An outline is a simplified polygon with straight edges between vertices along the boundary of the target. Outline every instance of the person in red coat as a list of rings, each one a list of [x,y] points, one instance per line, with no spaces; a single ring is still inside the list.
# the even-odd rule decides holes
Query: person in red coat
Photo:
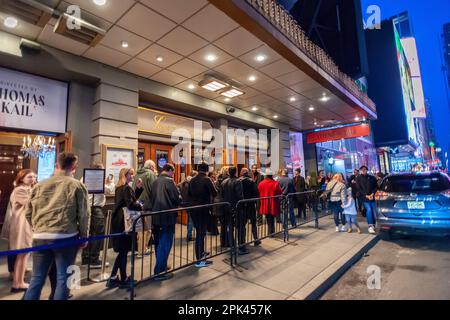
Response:
[[[261,215],[265,215],[267,220],[269,234],[271,235],[275,233],[275,217],[280,214],[280,198],[272,198],[268,199],[264,199],[260,200],[260,209],[259,211]],[[266,169],[265,174],[265,178],[258,186],[259,193],[261,198],[267,197],[278,196],[282,194],[282,190],[279,185],[278,182],[273,179],[273,173],[271,169]]]

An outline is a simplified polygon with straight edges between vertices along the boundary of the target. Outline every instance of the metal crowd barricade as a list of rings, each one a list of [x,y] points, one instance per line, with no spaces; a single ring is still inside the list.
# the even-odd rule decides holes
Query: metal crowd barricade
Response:
[[[181,216],[183,221],[183,215],[188,214],[193,210],[200,209],[212,209],[220,207],[231,212],[232,208],[229,202],[221,202],[219,203],[182,207],[154,212],[150,212],[142,213],[133,223],[132,231],[131,272],[130,279],[131,277],[130,300],[134,300],[135,294],[135,286],[156,276],[159,276],[185,268],[207,258],[211,258],[226,253],[230,252],[230,264],[232,265],[233,261],[232,252],[232,247],[222,247],[222,243],[218,243],[220,235],[213,232],[209,235],[205,235],[205,253],[208,253],[207,257],[196,259],[195,254],[195,241],[189,242],[187,238],[187,229],[184,233],[185,228],[182,222],[176,224],[172,246],[169,255],[168,262],[173,264],[166,268],[165,272],[154,274],[153,269],[155,265],[156,257],[155,239],[152,227],[152,220],[156,215],[171,214],[175,213]],[[141,242],[141,248],[137,248],[136,237],[138,233],[145,239],[144,235],[146,231],[150,232],[150,245],[145,255],[145,241]],[[136,258],[136,248],[142,253],[140,267],[140,279],[136,280]],[[228,237],[233,237],[233,226],[227,228],[229,231]],[[137,232],[137,224],[149,227],[147,231],[145,227]],[[148,261],[148,271],[145,266]],[[216,218],[210,214],[211,219]],[[194,233],[196,232],[194,227]]]
[[[244,199],[237,202],[235,210],[235,220],[234,218],[236,244],[233,253],[234,263],[237,264],[237,256],[240,249],[247,245],[257,242],[269,237],[274,237],[277,235],[283,234],[283,241],[287,241],[287,227],[286,222],[288,224],[286,206],[286,195],[279,195],[277,196],[262,197],[249,199]],[[269,223],[272,224],[272,221],[268,221],[268,215],[260,215],[258,202],[271,199],[275,199],[279,201],[280,211],[279,215],[271,217],[274,227],[271,233],[269,230]],[[258,224],[258,217],[262,218],[262,224]],[[252,211],[255,212],[255,217],[249,216],[248,213],[253,215]],[[248,232],[248,223],[250,220],[250,232]],[[252,236],[254,240],[250,240]]]

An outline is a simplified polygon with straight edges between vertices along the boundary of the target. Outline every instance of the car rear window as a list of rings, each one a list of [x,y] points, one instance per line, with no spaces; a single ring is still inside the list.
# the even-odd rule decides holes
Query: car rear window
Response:
[[[450,189],[450,182],[449,178],[443,175],[435,175],[431,176],[421,175],[415,176],[397,176],[387,177],[384,181],[381,187],[381,190],[387,192],[427,192],[425,191],[437,192],[444,191]]]

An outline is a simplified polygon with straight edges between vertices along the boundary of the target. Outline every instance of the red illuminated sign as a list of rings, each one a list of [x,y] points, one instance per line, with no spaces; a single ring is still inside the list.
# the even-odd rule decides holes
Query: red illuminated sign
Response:
[[[350,126],[336,129],[320,131],[307,134],[307,143],[310,144],[336,140],[353,138],[365,136],[370,136],[370,128],[368,124],[362,124],[360,125]]]

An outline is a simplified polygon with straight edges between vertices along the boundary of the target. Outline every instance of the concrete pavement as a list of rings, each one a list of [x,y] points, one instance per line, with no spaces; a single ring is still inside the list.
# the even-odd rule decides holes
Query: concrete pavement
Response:
[[[222,255],[213,259],[214,263],[211,267],[199,269],[191,266],[174,273],[174,278],[164,282],[156,282],[152,280],[140,284],[136,289],[136,299],[221,299],[230,300],[243,299],[258,300],[281,299],[300,299],[313,298],[322,293],[334,278],[346,270],[355,258],[359,256],[377,241],[376,237],[367,234],[367,228],[363,228],[365,233],[359,234],[335,233],[333,220],[329,217],[325,217],[320,220],[320,230],[314,229],[314,223],[310,223],[290,232],[290,243],[284,243],[281,239],[273,238],[265,239],[261,247],[249,247],[251,254],[238,257],[238,268],[231,268],[223,259],[229,257]],[[74,299],[128,299],[128,293],[122,289],[105,290],[104,283],[88,283],[83,281],[81,289],[73,291]],[[0,299],[20,299],[22,295],[11,295],[7,292],[10,284],[7,280],[7,276],[2,265],[0,280]],[[46,298],[50,290],[46,286],[42,297]]]

